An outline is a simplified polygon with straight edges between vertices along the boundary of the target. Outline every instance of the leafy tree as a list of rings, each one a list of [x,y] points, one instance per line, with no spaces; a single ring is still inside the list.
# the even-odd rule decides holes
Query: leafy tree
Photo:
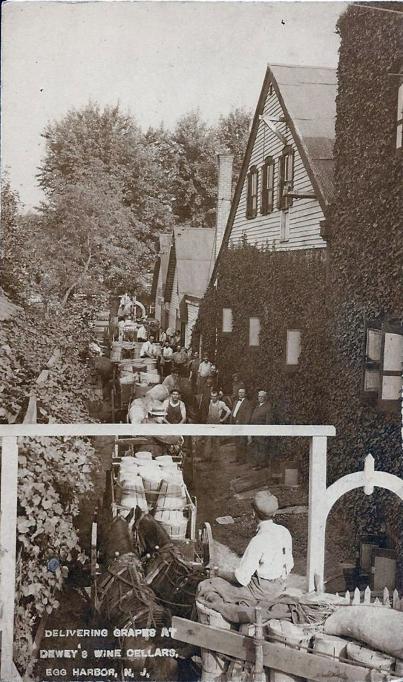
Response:
[[[173,211],[175,216],[180,223],[188,223],[195,227],[210,227],[214,226],[217,181],[216,152],[216,144],[214,130],[206,125],[201,119],[199,112],[191,112],[180,119],[172,135],[172,144],[174,145],[177,170],[172,182],[174,198],[173,203]]]
[[[2,277],[2,286],[11,291],[11,293],[17,294],[22,287],[23,274],[19,262],[19,256],[23,247],[24,241],[21,234],[19,221],[20,201],[18,193],[11,187],[10,180],[7,172],[3,172],[1,179],[1,255]]]
[[[119,183],[119,192],[123,205],[131,209],[137,221],[148,226],[150,236],[155,237],[157,232],[166,228],[166,224],[170,222],[170,211],[160,194],[159,170],[156,158],[146,141],[145,137],[132,116],[121,112],[118,106],[102,108],[97,104],[91,102],[81,109],[69,111],[60,121],[49,124],[42,135],[46,140],[46,153],[37,175],[39,184],[49,199],[63,191],[65,184],[90,183],[104,176]]]
[[[234,155],[233,176],[233,186],[235,186],[238,180],[248,141],[250,129],[251,113],[241,108],[235,108],[226,116],[220,117],[216,132],[219,144],[230,151]]]
[[[166,204],[171,206],[176,221],[198,227],[214,227],[217,191],[217,153],[224,149],[230,151],[234,156],[234,169],[233,186],[237,182],[248,138],[250,115],[242,109],[233,109],[227,117],[221,117],[217,127],[209,127],[201,118],[199,112],[191,112],[180,119],[175,129],[171,133],[162,127],[149,130],[146,136],[147,143],[157,154],[155,161],[161,174],[158,186],[164,188]]]
[[[46,251],[46,279],[51,282],[52,293],[64,306],[74,292],[81,289],[87,293],[95,293],[100,289],[112,290],[124,284],[130,289],[144,287],[147,282],[147,275],[153,255],[152,244],[149,238],[149,228],[136,218],[133,210],[124,203],[124,189],[117,179],[95,168],[91,175],[70,183],[61,190],[56,190],[48,203],[43,205],[41,211],[42,216],[41,225],[48,235]]]

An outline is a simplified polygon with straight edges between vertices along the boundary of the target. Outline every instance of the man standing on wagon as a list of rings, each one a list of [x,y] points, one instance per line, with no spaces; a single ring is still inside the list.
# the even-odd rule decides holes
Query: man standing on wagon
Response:
[[[213,608],[225,613],[225,607],[240,605],[247,607],[256,606],[258,602],[275,600],[285,591],[287,577],[294,565],[292,550],[292,536],[286,527],[275,523],[273,519],[278,508],[278,499],[267,490],[263,490],[256,493],[252,505],[255,518],[258,522],[257,533],[250,541],[237,567],[234,572],[218,570],[216,576],[199,584],[197,598]],[[224,606],[222,610],[218,605]]]

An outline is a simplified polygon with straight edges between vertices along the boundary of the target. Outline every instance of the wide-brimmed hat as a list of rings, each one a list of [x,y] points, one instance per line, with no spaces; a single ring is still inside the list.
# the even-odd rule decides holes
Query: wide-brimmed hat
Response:
[[[277,497],[272,494],[269,490],[262,490],[257,492],[252,503],[253,507],[259,516],[264,516],[268,518],[274,515],[277,510],[278,510],[279,506]]]

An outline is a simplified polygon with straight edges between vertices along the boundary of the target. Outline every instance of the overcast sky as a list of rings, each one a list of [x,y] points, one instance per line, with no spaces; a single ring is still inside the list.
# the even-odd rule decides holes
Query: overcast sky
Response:
[[[24,2],[10,1],[2,4],[2,165],[9,167],[12,184],[28,207],[37,203],[41,196],[34,177],[43,152],[43,143],[40,134],[47,122],[61,117],[71,108],[81,107],[90,99],[105,104],[120,103],[124,111],[129,110],[143,128],[163,122],[170,128],[180,116],[197,107],[205,119],[212,123],[238,105],[255,110],[267,63],[280,63],[337,66],[339,40],[335,30],[336,20],[347,4],[340,2],[85,2]]]

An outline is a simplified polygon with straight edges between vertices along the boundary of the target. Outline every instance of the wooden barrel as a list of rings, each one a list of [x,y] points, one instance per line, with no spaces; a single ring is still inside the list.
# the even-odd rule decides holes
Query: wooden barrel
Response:
[[[202,671],[201,682],[225,682],[226,678],[226,673],[228,666],[228,661],[217,653],[201,647]],[[227,630],[231,629],[231,624],[223,618],[221,614],[209,608],[200,602],[196,601],[197,612],[198,616],[198,621],[212,626]]]
[[[143,361],[147,369],[147,372],[151,372],[154,370],[156,370],[157,364],[157,360],[153,358],[143,358]]]
[[[152,454],[150,451],[146,451],[142,450],[144,451],[139,451],[135,453],[135,459],[137,460],[146,461],[148,462],[152,460]]]
[[[159,466],[153,466],[153,467],[144,465],[146,466],[141,467],[141,474],[143,482],[146,497],[149,507],[151,508],[155,507],[157,500],[162,479],[162,475]]]
[[[168,510],[183,510],[186,505],[186,498],[183,487],[179,481],[175,482],[164,479],[161,483],[156,509],[159,511]]]
[[[121,360],[122,350],[122,346],[121,342],[113,342],[112,345],[110,358],[112,362],[118,362]]]
[[[143,510],[147,512],[148,510],[148,506],[145,494],[142,478],[138,475],[129,476],[121,482],[121,494],[120,503],[121,507],[127,508],[127,513],[138,505]]]
[[[186,533],[188,524],[188,520],[180,510],[159,510],[155,512],[155,519],[161,524],[168,534],[171,539],[176,540],[184,540],[186,537]]]

